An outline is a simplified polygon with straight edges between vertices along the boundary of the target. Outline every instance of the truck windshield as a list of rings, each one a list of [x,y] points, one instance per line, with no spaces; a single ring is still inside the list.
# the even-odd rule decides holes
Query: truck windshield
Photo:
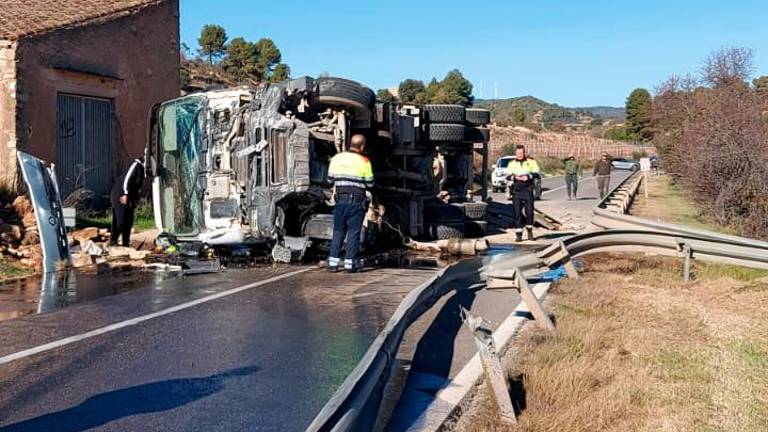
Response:
[[[160,196],[154,198],[159,200],[160,204],[162,226],[166,232],[178,235],[196,235],[203,225],[202,187],[198,179],[199,173],[205,170],[203,130],[205,98],[200,96],[189,96],[163,104],[159,112],[158,145],[158,174],[160,181]]]

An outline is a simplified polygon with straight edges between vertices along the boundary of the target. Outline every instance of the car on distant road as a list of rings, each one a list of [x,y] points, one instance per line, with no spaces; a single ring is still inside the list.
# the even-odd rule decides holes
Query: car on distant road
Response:
[[[621,158],[612,159],[611,164],[613,168],[619,170],[623,170],[638,171],[640,168],[640,164],[638,161]]]

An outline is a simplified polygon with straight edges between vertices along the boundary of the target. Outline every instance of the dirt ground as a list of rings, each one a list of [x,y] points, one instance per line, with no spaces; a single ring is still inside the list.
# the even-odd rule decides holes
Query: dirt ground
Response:
[[[455,431],[768,431],[768,320],[768,272],[733,267],[694,263],[694,281],[685,284],[681,275],[682,264],[679,260],[633,254],[590,255],[582,260],[582,279],[565,280],[554,286],[546,303],[557,319],[557,331],[551,334],[529,325],[521,332],[515,350],[508,353],[504,360],[508,368],[514,402],[519,412],[519,424],[514,427],[503,426],[498,420],[486,388],[482,387],[458,420],[445,429]],[[651,205],[640,199],[635,210],[645,217],[657,217],[676,222],[697,220],[700,227],[710,227],[681,194],[664,177],[654,179]]]

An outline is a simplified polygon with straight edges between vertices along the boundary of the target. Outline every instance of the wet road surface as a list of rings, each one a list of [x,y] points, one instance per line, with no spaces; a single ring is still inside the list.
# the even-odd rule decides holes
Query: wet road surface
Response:
[[[354,275],[330,274],[314,269],[95,336],[2,364],[2,359],[14,353],[124,322],[251,283],[296,271],[298,267],[251,270],[154,281],[141,288],[44,314],[32,315],[0,323],[0,419],[0,431],[136,431],[159,430],[190,431],[266,431],[303,430],[358,361],[408,291],[431,277],[435,270],[387,269]]]

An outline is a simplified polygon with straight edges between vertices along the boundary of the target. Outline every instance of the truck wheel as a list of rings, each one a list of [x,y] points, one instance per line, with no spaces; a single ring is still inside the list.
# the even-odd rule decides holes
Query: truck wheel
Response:
[[[466,122],[471,125],[475,125],[479,126],[483,125],[487,125],[491,123],[491,113],[489,110],[474,108],[467,108],[465,116],[466,118]]]
[[[448,223],[436,225],[432,225],[430,231],[430,235],[437,240],[441,240],[460,239],[464,238],[464,222],[460,223],[454,223],[448,224]]]
[[[331,77],[323,77],[315,80],[318,86],[318,101],[322,104],[351,106],[359,110],[362,109],[367,110],[369,114],[375,102],[375,94],[371,89],[355,81],[341,78]]]
[[[463,124],[465,121],[465,109],[463,105],[440,104],[429,104],[423,106],[421,111],[425,112],[427,123],[438,123],[442,124],[451,123],[456,123]]]
[[[465,133],[465,141],[475,143],[488,142],[490,139],[490,130],[487,128],[471,127],[467,127]]]
[[[448,142],[463,142],[465,135],[465,127],[460,124],[433,124],[429,124],[429,141]]]
[[[463,208],[464,214],[468,219],[473,220],[485,220],[487,213],[487,204],[483,202],[469,202],[465,203],[457,204],[457,205]]]

